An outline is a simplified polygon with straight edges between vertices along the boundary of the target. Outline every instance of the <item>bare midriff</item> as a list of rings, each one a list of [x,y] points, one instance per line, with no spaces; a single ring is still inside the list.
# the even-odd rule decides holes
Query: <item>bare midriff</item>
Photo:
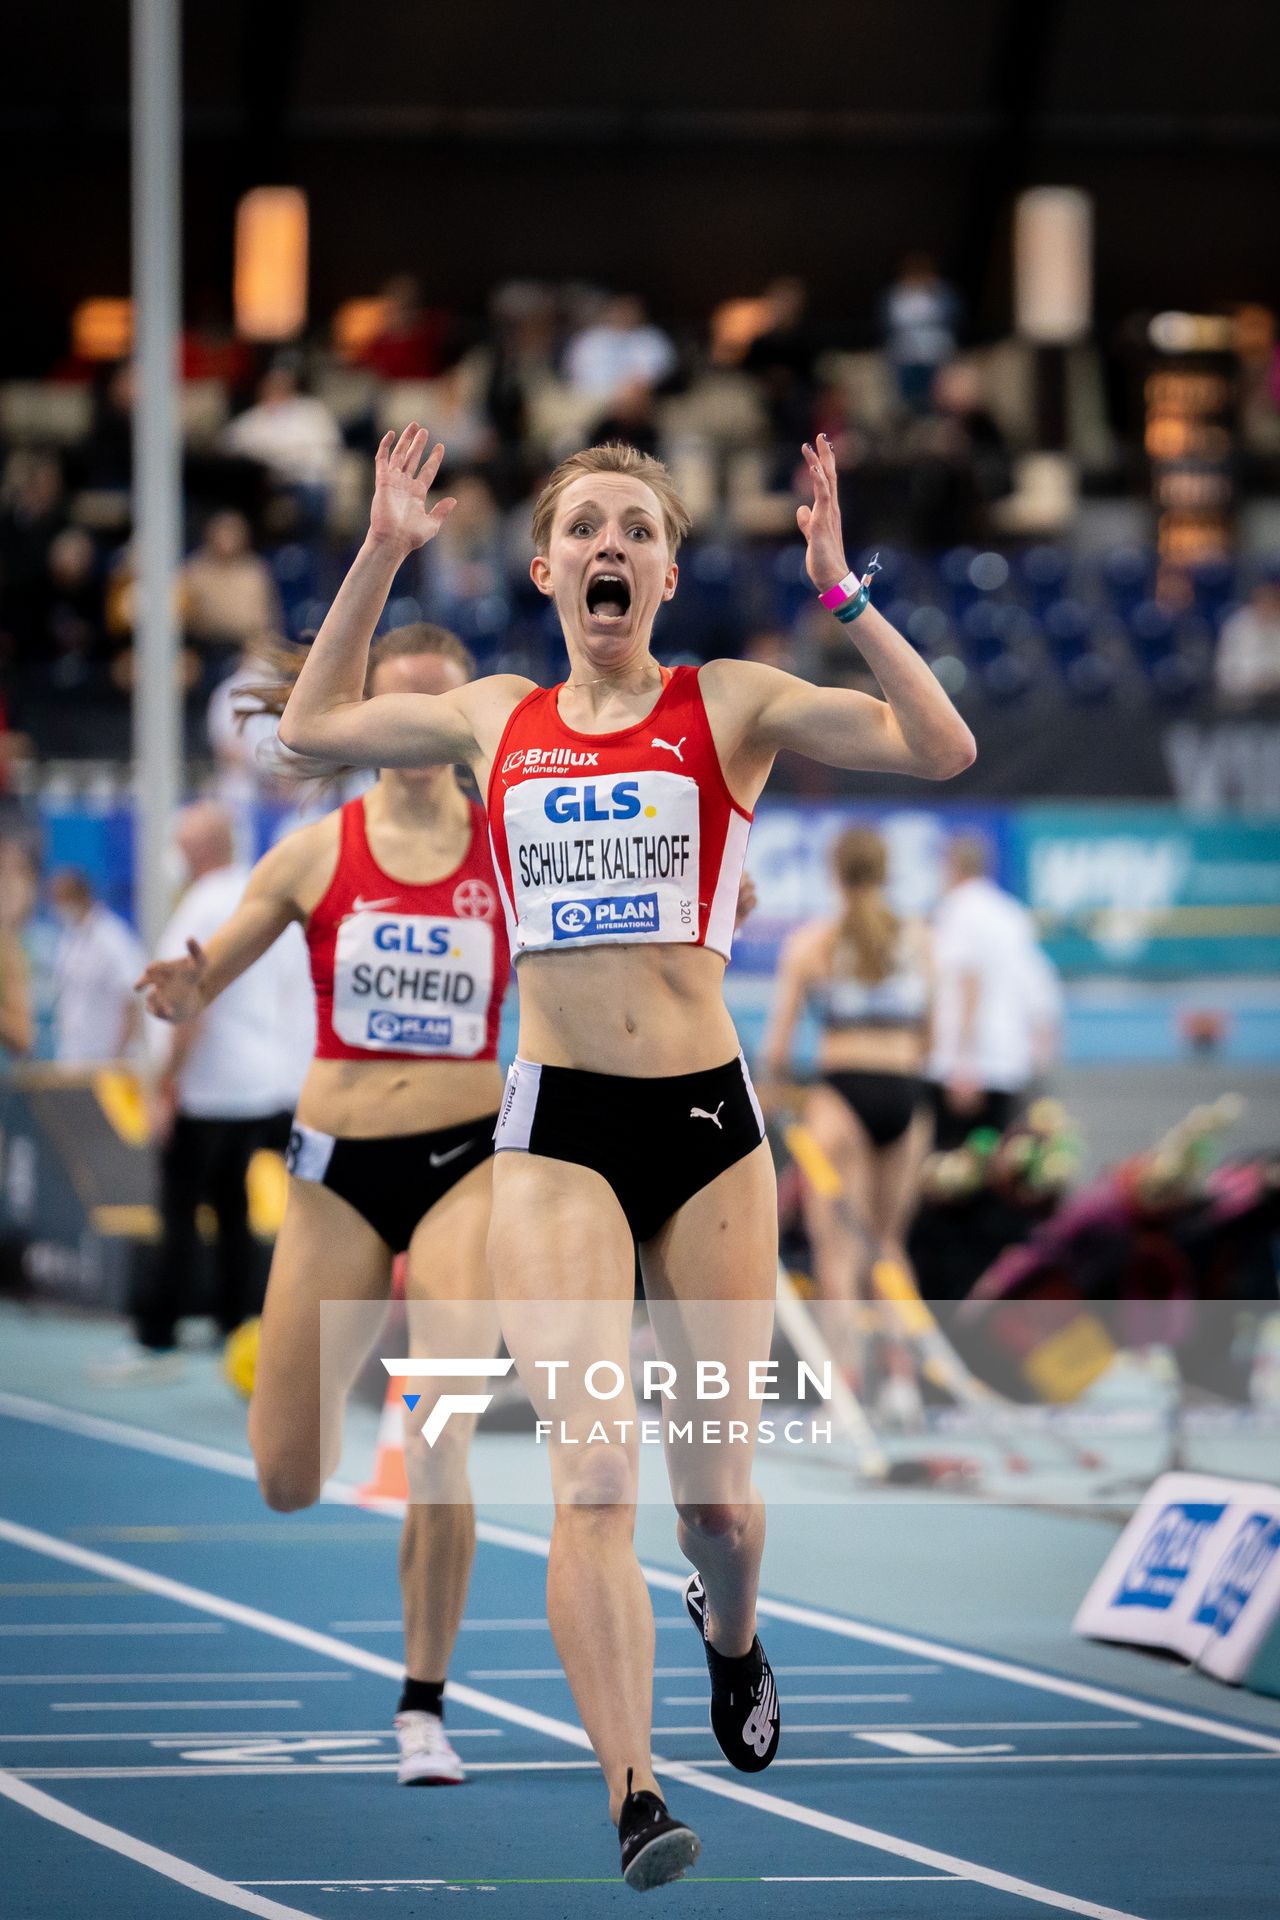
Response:
[[[649,947],[631,944],[522,955],[517,970],[520,999],[520,1055],[529,1061],[629,1077],[659,1077],[716,1068],[737,1055],[740,1044],[723,998],[724,959],[711,949],[667,944]]]
[[[915,1075],[921,1071],[924,1059],[924,1041],[921,1029],[914,1026],[867,1025],[843,1029],[828,1029],[821,1035],[816,1058],[820,1071],[865,1071]]]
[[[298,1101],[297,1118],[301,1124],[342,1138],[390,1137],[444,1129],[495,1114],[500,1104],[503,1076],[493,1060],[457,1061],[316,1059],[310,1067]]]

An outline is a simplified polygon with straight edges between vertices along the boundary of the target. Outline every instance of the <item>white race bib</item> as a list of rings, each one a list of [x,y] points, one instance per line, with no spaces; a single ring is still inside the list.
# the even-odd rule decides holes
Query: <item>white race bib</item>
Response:
[[[482,920],[365,912],[347,916],[337,928],[332,1026],[340,1041],[363,1050],[475,1057],[484,1049],[494,970],[493,926]]]
[[[637,943],[697,942],[700,858],[698,789],[695,780],[673,772],[646,771],[607,776],[526,779],[505,791],[504,812],[520,950],[622,941]]]

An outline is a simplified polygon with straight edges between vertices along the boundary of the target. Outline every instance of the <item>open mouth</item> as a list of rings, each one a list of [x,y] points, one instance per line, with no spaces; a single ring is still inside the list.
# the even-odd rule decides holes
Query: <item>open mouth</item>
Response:
[[[586,602],[588,612],[592,617],[603,620],[623,620],[628,612],[631,604],[631,593],[627,581],[617,574],[603,573],[594,577],[587,587]]]

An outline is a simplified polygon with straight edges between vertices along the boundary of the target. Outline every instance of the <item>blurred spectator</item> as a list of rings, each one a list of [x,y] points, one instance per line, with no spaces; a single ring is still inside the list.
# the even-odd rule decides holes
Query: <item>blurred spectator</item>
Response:
[[[225,1335],[259,1308],[258,1263],[249,1226],[246,1181],[248,1164],[257,1147],[287,1138],[288,1112],[298,1090],[288,1002],[297,996],[297,946],[279,940],[196,1020],[180,1027],[158,1026],[161,1060],[154,1084],[154,1134],[160,1149],[162,1238],[155,1263],[141,1270],[131,1308],[137,1341],[93,1371],[106,1384],[125,1385],[169,1378],[178,1369],[176,1323],[188,1306],[190,1282],[198,1264],[197,1210],[207,1201],[217,1218],[215,1313]],[[239,904],[249,869],[234,864],[233,825],[226,809],[205,801],[181,811],[174,838],[192,881],[156,948],[159,957],[174,957],[207,940]]]
[[[83,480],[87,488],[100,493],[128,496],[132,481],[133,453],[133,411],[136,392],[136,382],[132,360],[118,362],[96,385],[93,419],[89,436],[83,450]]]
[[[317,397],[302,392],[297,367],[290,358],[280,358],[266,371],[259,385],[257,402],[221,429],[220,444],[227,451],[258,461],[291,497],[304,527],[319,530],[323,525],[342,443],[339,425],[327,405]]]
[[[434,379],[446,365],[449,325],[445,316],[422,307],[419,285],[413,276],[406,274],[393,277],[381,290],[382,324],[358,358],[384,380]]]
[[[643,381],[638,379],[626,383],[615,393],[611,407],[589,427],[587,437],[593,445],[622,442],[656,458],[660,453],[660,439],[653,390]]]
[[[241,712],[248,690],[273,676],[261,657],[249,647],[242,654],[233,671],[214,687],[206,712],[206,729],[209,747],[215,762],[215,784],[219,800],[235,812],[255,800],[276,795],[281,783],[279,754],[271,751],[276,739],[278,721],[266,712]]]
[[[955,355],[960,306],[956,292],[940,277],[931,255],[917,250],[903,258],[898,277],[883,296],[881,315],[882,331],[888,356],[895,370],[902,399],[913,411],[923,411],[929,404],[936,371]]]
[[[1012,466],[1001,429],[985,402],[977,370],[968,362],[954,361],[938,369],[932,388],[933,410],[919,415],[904,432],[899,449],[909,471],[910,535],[914,545],[942,550],[987,536],[987,511],[994,501],[1007,495],[1012,484]]]
[[[537,282],[511,281],[499,287],[491,300],[491,355],[483,406],[502,450],[498,464],[502,503],[511,506],[521,497],[526,476],[523,470],[532,407],[539,393],[553,384],[556,376],[557,324],[556,302],[551,290]]]
[[[7,461],[0,490],[0,629],[9,655],[29,652],[35,632],[43,591],[50,543],[66,523],[62,470],[56,455],[28,449],[13,452]]]
[[[104,662],[109,650],[105,624],[104,591],[94,544],[88,533],[76,526],[61,530],[50,543],[39,611],[28,655],[54,687],[69,689],[85,684],[92,666]]]
[[[423,566],[423,601],[429,610],[428,617],[447,625],[466,620],[473,603],[504,594],[507,578],[505,527],[492,491],[483,476],[462,473],[449,486],[458,503],[431,545],[430,556]]]
[[[1274,709],[1280,702],[1280,579],[1271,578],[1256,585],[1245,604],[1227,617],[1220,630],[1214,664],[1216,690],[1220,704],[1234,710]]]
[[[810,438],[813,429],[814,365],[821,344],[806,318],[808,295],[804,281],[790,276],[774,280],[766,289],[761,302],[763,326],[746,351],[741,365],[761,380],[776,449],[789,468],[797,461],[800,443]]]
[[[619,295],[606,301],[597,320],[570,338],[565,355],[565,375],[572,388],[582,396],[611,404],[623,388],[639,383],[650,388],[658,386],[676,367],[676,350],[667,335],[646,319],[643,304],[636,295]]]
[[[263,559],[252,550],[249,524],[242,514],[229,510],[214,514],[206,524],[200,544],[184,563],[179,576],[186,635],[202,650],[241,652],[245,643],[281,626],[280,602],[271,572]]]
[[[55,1056],[61,1064],[76,1065],[123,1059],[131,1055],[142,1032],[142,1011],[133,988],[145,962],[143,947],[128,924],[96,898],[88,875],[80,869],[64,868],[53,875],[49,892],[62,929],[55,960]]]
[[[30,974],[23,937],[36,903],[38,880],[33,861],[21,842],[11,837],[0,841],[0,1049],[13,1057],[30,1053],[36,1036],[30,986]]]
[[[961,837],[948,848],[946,890],[935,917],[936,995],[929,1077],[933,1084],[937,1145],[942,1151],[962,1144],[974,1128],[1005,1129],[1019,1097],[1056,1051],[1052,1033],[1058,1018],[1052,971],[1039,949],[1034,921],[1027,908],[987,878],[987,850],[977,838]]]

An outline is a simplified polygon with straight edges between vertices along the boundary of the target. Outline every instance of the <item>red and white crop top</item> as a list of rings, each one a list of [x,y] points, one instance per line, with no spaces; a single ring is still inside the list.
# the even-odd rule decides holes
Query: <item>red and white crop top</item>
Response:
[[[510,977],[509,947],[480,806],[471,802],[471,836],[464,859],[449,876],[423,885],[398,881],[378,867],[369,844],[362,796],[341,808],[339,857],[331,884],[310,916],[306,931],[317,1010],[317,1059],[495,1059],[502,1002]]]
[[[533,690],[512,712],[493,762],[488,791],[490,839],[514,954],[600,944],[701,944],[729,957],[751,816],[731,797],[719,761],[694,666],[664,670],[664,689],[646,719],[616,732],[589,735],[568,727],[558,715],[558,688]]]

